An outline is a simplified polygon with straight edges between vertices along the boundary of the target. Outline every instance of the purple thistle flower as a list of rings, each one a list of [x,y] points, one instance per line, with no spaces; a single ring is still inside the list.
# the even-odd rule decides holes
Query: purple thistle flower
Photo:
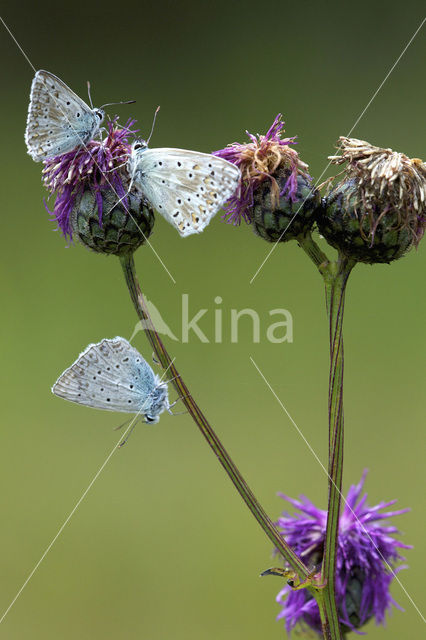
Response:
[[[394,606],[401,609],[390,594],[389,588],[395,574],[405,566],[394,568],[397,562],[404,559],[398,552],[398,548],[413,548],[395,539],[392,534],[399,533],[394,525],[382,524],[383,520],[410,511],[405,509],[380,513],[397,501],[382,502],[370,508],[367,503],[367,493],[361,497],[367,471],[364,471],[360,483],[350,487],[343,511],[340,517],[337,555],[336,598],[343,631],[356,630],[374,616],[377,624],[384,624],[386,612]],[[279,493],[279,495],[299,511],[291,516],[285,511],[277,523],[286,541],[308,566],[321,567],[326,528],[327,512],[319,509],[303,495],[298,501]],[[321,623],[317,603],[306,589],[294,591],[287,585],[278,594],[276,600],[283,608],[276,619],[285,619],[286,630],[289,634],[297,623],[306,624],[321,635]]]
[[[53,211],[47,209],[57,223],[64,236],[72,240],[72,232],[70,224],[70,215],[73,209],[76,198],[83,193],[86,187],[90,187],[95,195],[99,213],[99,221],[102,226],[102,191],[111,188],[117,193],[117,200],[126,195],[126,189],[123,183],[123,174],[118,168],[125,163],[130,151],[129,137],[138,132],[132,128],[136,121],[129,118],[124,127],[117,127],[117,117],[108,123],[108,134],[106,138],[101,140],[91,140],[85,147],[81,147],[65,154],[48,159],[44,162],[43,179],[45,185],[51,195],[56,194],[56,199]]]
[[[254,191],[266,180],[270,180],[272,193],[276,202],[284,195],[291,201],[296,201],[297,178],[300,174],[310,179],[306,171],[307,165],[301,161],[297,152],[288,145],[295,144],[295,137],[281,138],[284,127],[281,114],[278,114],[266,135],[253,135],[247,131],[246,132],[251,142],[246,144],[233,143],[222,149],[212,153],[223,158],[239,167],[241,171],[240,183],[235,195],[231,197],[226,206],[224,220],[238,226],[243,218],[249,224],[251,220],[250,210],[253,206]],[[273,174],[281,167],[288,168],[290,173],[281,191]]]

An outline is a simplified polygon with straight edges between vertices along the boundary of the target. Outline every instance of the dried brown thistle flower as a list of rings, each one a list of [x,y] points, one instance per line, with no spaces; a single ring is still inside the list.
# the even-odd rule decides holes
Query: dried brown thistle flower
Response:
[[[351,138],[340,137],[338,147],[341,151],[341,155],[329,157],[333,164],[347,163],[344,173],[344,177],[325,199],[323,212],[318,222],[319,229],[331,244],[356,260],[369,263],[382,262],[389,262],[400,257],[412,246],[417,246],[423,236],[426,225],[426,164],[417,158],[411,159],[402,153],[374,146],[367,142]]]

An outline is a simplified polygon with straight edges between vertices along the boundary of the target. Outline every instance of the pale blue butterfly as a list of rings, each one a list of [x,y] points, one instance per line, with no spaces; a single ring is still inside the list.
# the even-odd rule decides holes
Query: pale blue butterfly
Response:
[[[233,164],[221,158],[208,154],[184,149],[164,148],[149,149],[145,141],[137,141],[133,143],[128,163],[131,185],[139,189],[153,207],[171,223],[183,237],[203,231],[213,217],[237,189],[240,177],[240,170]]]
[[[113,339],[104,339],[98,343],[89,345],[69,368],[64,371],[52,387],[52,392],[56,395],[70,401],[95,408],[118,412],[135,413],[142,415],[146,423],[158,423],[160,414],[165,410],[170,411],[167,383],[162,381],[138,351],[124,338],[117,337]]]
[[[42,161],[50,157],[66,153],[81,145],[87,144],[97,133],[104,118],[104,112],[102,108],[91,108],[80,98],[59,78],[45,70],[38,70],[32,82],[25,137],[28,152],[35,161]]]

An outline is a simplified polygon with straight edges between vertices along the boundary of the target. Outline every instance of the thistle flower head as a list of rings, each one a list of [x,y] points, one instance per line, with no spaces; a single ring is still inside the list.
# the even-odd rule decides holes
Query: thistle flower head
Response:
[[[370,508],[367,503],[367,494],[362,495],[366,471],[358,484],[350,487],[340,519],[337,554],[336,597],[340,621],[344,631],[358,629],[374,616],[376,624],[384,624],[386,612],[394,606],[400,608],[390,594],[389,587],[396,573],[404,567],[394,568],[402,558],[398,552],[399,548],[412,548],[392,537],[398,531],[394,526],[383,522],[391,517],[405,513],[408,509],[383,512],[397,501],[382,502]],[[286,541],[306,564],[319,568],[322,561],[326,530],[327,512],[318,508],[304,496],[297,500],[280,495],[298,511],[293,516],[284,511],[277,524]],[[306,625],[321,635],[321,623],[317,603],[305,589],[294,592],[287,586],[278,593],[277,600],[282,609],[277,619],[284,619],[288,634],[297,624]]]
[[[124,164],[130,152],[130,145],[129,138],[137,132],[133,127],[135,120],[129,119],[124,127],[119,127],[116,118],[108,123],[108,133],[105,139],[92,140],[85,146],[62,155],[51,158],[44,162],[43,179],[45,185],[51,195],[57,194],[53,212],[48,211],[56,221],[64,236],[72,240],[72,230],[70,222],[70,216],[77,198],[81,196],[88,187],[95,196],[98,207],[99,221],[102,226],[102,192],[107,189],[115,191],[118,200],[125,197],[126,193],[124,172],[120,171],[120,166]]]
[[[333,164],[347,163],[343,178],[335,188],[330,199],[333,205],[336,195],[344,194],[342,201],[336,204],[349,212],[349,218],[357,219],[360,238],[357,243],[361,248],[361,240],[366,244],[361,250],[360,260],[367,262],[386,262],[399,257],[412,245],[417,246],[423,236],[426,225],[426,164],[417,158],[411,159],[402,153],[374,146],[365,141],[344,137],[340,137],[338,147],[342,155],[328,157]],[[376,256],[374,250],[368,255],[364,248],[374,249],[375,245],[383,244],[387,250]],[[339,218],[339,214],[333,210],[330,216]],[[348,218],[349,235],[353,233]],[[349,247],[339,247],[345,250]]]
[[[253,135],[247,131],[246,132],[251,142],[245,144],[233,143],[222,149],[214,152],[214,154],[227,160],[239,167],[241,171],[240,183],[235,195],[228,201],[224,218],[230,223],[238,226],[243,218],[248,224],[253,220],[250,211],[254,203],[254,193],[261,184],[268,180],[274,205],[277,206],[281,196],[285,196],[291,201],[295,201],[298,184],[297,179],[298,175],[310,178],[306,172],[307,165],[301,161],[298,154],[290,145],[295,144],[295,137],[281,138],[284,126],[281,114],[278,114],[266,135]],[[288,173],[284,185],[280,186],[276,179],[275,175],[279,169],[286,169]]]

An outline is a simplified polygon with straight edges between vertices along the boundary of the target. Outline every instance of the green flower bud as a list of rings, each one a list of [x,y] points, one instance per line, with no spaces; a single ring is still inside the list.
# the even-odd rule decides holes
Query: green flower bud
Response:
[[[154,215],[152,210],[139,194],[130,193],[126,199],[120,202],[114,190],[110,189],[103,190],[100,194],[102,202],[102,212],[99,211],[97,195],[90,188],[86,188],[83,193],[76,198],[70,217],[70,224],[73,236],[75,235],[84,246],[96,252],[121,256],[135,251],[151,234],[154,223]]]
[[[314,223],[321,199],[318,191],[312,187],[310,179],[305,175],[299,173],[295,178],[295,187],[291,198],[285,193],[285,189],[291,176],[291,170],[282,168],[273,175],[277,188],[278,198],[271,187],[271,181],[267,180],[261,183],[253,192],[253,206],[249,213],[253,230],[258,235],[270,242],[285,242],[304,234],[311,229]]]

